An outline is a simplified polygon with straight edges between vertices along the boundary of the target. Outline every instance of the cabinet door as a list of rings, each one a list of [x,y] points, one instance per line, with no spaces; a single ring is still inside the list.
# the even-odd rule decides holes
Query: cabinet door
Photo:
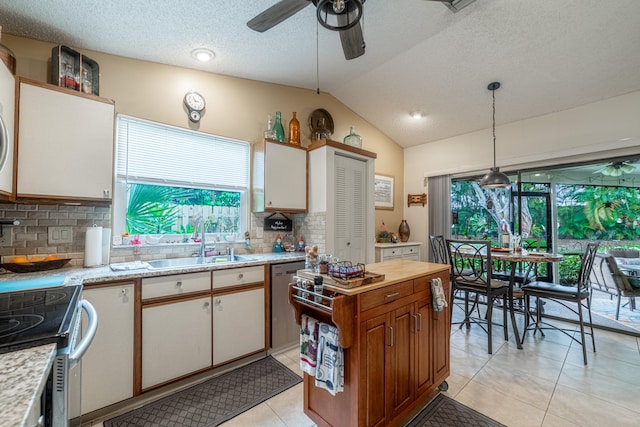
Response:
[[[15,78],[3,62],[0,62],[0,134],[0,143],[4,144],[0,148],[0,196],[4,199],[8,198],[11,194],[13,190],[13,170],[14,148],[14,125],[15,103]]]
[[[251,353],[265,349],[265,301],[264,288],[222,295],[213,296],[213,366],[244,356]]]
[[[114,104],[108,100],[101,101],[93,97],[70,94],[58,89],[21,82],[19,99],[17,183],[17,196],[25,198],[51,197],[76,200],[111,201],[113,172],[114,122]]]
[[[336,154],[335,159],[334,182],[335,231],[334,242],[334,255],[343,260],[347,260],[356,263],[366,263],[366,218],[365,213],[366,207],[367,187],[366,162]]]
[[[142,308],[142,384],[143,389],[166,382],[211,366],[211,309],[210,304],[211,296],[189,299]]]
[[[433,362],[432,348],[433,338],[431,302],[430,297],[419,300],[416,304],[415,323],[415,343],[416,365],[415,373],[416,389],[416,394],[419,395],[434,384],[432,360]]]
[[[359,419],[364,421],[366,427],[386,425],[386,390],[390,380],[386,377],[391,373],[388,340],[388,315],[381,315],[362,323],[361,328],[361,374],[364,380],[360,388],[361,401],[359,407]]]
[[[414,347],[414,327],[415,323],[414,308],[414,304],[409,304],[390,313],[390,349],[392,380],[390,388],[388,386],[387,405],[388,410],[387,417],[388,420],[392,419],[413,402],[414,394],[414,356],[415,352]]]
[[[265,173],[264,210],[307,211],[307,154],[305,150],[282,144],[266,142],[265,151],[265,162],[264,167]]]
[[[125,284],[115,286],[96,288],[88,288],[83,291],[83,298],[89,301],[97,311],[99,322],[96,335],[92,343],[82,359],[81,364],[82,372],[81,377],[82,385],[81,412],[85,414],[132,397],[133,392],[134,336],[134,284]],[[83,317],[83,328],[86,327],[86,319]]]

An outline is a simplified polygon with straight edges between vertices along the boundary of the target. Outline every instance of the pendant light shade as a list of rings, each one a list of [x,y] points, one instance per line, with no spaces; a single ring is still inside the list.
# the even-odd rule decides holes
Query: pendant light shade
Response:
[[[493,105],[493,168],[480,180],[480,187],[485,188],[508,188],[511,184],[509,178],[504,173],[500,172],[498,167],[496,165],[496,147],[495,124],[495,92],[500,86],[500,82],[493,82],[488,85],[488,89],[492,91]]]

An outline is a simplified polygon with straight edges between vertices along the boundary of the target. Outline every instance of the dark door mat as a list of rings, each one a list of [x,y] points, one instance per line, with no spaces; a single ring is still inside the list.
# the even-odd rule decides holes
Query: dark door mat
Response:
[[[132,411],[104,422],[104,427],[135,426],[162,426],[189,427],[216,426],[234,417],[260,403],[301,382],[301,378],[292,371],[272,357],[267,357],[171,395]]]
[[[504,425],[452,399],[442,394],[438,394],[406,427],[440,427],[444,426],[451,427],[505,427]]]

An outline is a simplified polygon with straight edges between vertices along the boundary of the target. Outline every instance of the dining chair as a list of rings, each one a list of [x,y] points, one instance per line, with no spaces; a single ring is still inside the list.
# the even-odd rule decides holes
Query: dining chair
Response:
[[[488,335],[488,353],[492,355],[492,335],[494,299],[501,296],[503,307],[503,320],[504,340],[508,341],[507,316],[507,298],[509,287],[508,282],[494,279],[491,274],[491,260],[490,241],[472,240],[454,240],[446,239],[447,245],[450,256],[450,262],[452,270],[452,292],[462,292],[464,296],[464,318],[460,323],[460,329],[464,324],[468,328],[474,323],[480,326]],[[486,296],[486,316],[474,316],[474,309],[478,303],[478,296]],[[471,293],[474,295],[474,303],[470,306],[469,302]]]
[[[529,330],[538,331],[544,336],[543,330],[555,329],[565,334],[582,346],[584,365],[587,365],[587,359],[585,335],[590,335],[594,353],[595,351],[595,341],[593,330],[590,297],[591,292],[590,277],[599,243],[589,243],[581,257],[581,263],[576,286],[571,286],[547,282],[537,281],[527,284],[522,287],[525,299],[525,322],[522,342]],[[547,323],[542,320],[541,299],[554,301],[566,308],[578,316],[578,321],[580,328],[580,339],[576,338],[573,329]],[[532,296],[536,299],[535,318],[535,323],[530,324],[531,313],[530,308],[530,300]],[[591,331],[585,333],[585,326],[583,309],[586,309],[589,320],[588,325]]]
[[[445,237],[442,235],[430,235],[429,239],[431,254],[431,258],[435,263],[446,264],[450,264],[449,259],[449,251],[448,251]]]

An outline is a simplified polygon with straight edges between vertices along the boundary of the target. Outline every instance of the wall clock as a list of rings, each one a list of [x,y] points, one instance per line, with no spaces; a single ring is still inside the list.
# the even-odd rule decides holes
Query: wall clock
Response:
[[[188,111],[189,120],[197,124],[200,120],[202,112],[205,108],[206,104],[203,96],[197,92],[191,91],[186,93],[184,99],[184,103]]]

